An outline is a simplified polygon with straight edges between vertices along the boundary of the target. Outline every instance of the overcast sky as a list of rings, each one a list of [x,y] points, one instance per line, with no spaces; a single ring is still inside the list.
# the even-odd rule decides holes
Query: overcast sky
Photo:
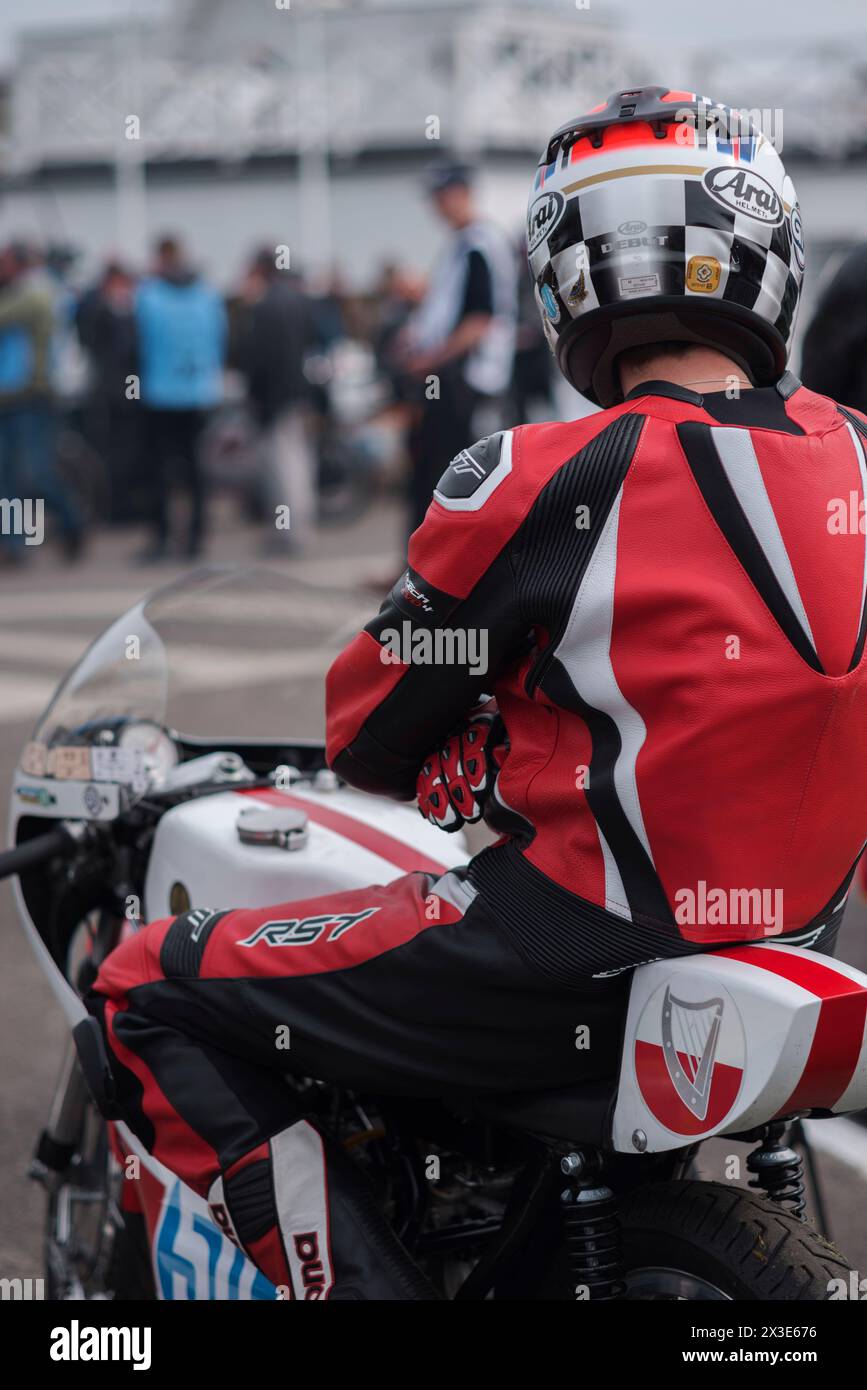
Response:
[[[758,45],[775,44],[790,37],[837,41],[867,35],[867,6],[860,0],[735,0],[640,0],[589,0],[588,17],[607,17],[619,13],[634,32],[663,40],[676,38],[692,48],[718,40],[727,46],[742,42],[747,54]],[[73,24],[78,20],[99,20],[116,16],[126,8],[139,17],[167,10],[172,0],[3,0],[0,15],[0,61],[7,63],[13,50],[14,33],[18,28]],[[274,0],[231,0],[233,9],[271,4]],[[300,12],[319,0],[291,0]],[[574,8],[574,0],[559,0],[558,8]],[[444,0],[414,0],[419,4],[440,3]],[[397,5],[407,4],[410,0],[392,0]]]
[[[82,21],[105,21],[127,10],[140,16],[163,12],[171,7],[169,0],[116,0],[0,0],[0,62],[7,63],[13,54],[15,33],[22,28],[30,30],[47,27],[67,27]],[[248,3],[248,0],[235,0],[236,4]]]
[[[691,47],[712,43],[716,37],[728,46],[742,41],[747,52],[756,39],[780,41],[790,37],[839,39],[867,32],[867,8],[861,0],[754,0],[658,0],[616,0],[616,7],[640,32],[679,37]],[[599,13],[605,13],[611,0],[596,0]],[[590,0],[591,12],[595,1]]]

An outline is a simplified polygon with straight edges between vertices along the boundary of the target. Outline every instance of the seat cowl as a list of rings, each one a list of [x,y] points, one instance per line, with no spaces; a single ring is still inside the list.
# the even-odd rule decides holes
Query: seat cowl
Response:
[[[634,1152],[636,1131],[648,1152],[664,1152],[713,1135],[748,1131],[773,1119],[814,1110],[840,1112],[867,1105],[867,977],[856,969],[811,950],[769,942],[737,946],[706,954],[659,961],[637,968],[632,981],[613,1128],[613,1145],[617,1152]]]

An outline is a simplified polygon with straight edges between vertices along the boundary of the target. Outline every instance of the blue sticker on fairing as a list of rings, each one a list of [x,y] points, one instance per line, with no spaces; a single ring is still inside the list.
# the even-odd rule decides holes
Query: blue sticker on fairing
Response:
[[[163,1207],[154,1242],[154,1260],[160,1298],[169,1301],[215,1301],[219,1299],[273,1301],[278,1297],[276,1288],[247,1258],[243,1253],[224,1237],[208,1216],[194,1209],[189,1194],[183,1200],[181,1183],[176,1181]]]

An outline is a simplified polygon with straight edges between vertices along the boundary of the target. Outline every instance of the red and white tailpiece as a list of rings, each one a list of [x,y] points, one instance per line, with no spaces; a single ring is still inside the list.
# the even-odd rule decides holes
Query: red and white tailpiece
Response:
[[[771,1119],[806,1112],[842,1113],[867,1107],[867,974],[803,948],[768,943],[735,947],[710,954],[650,963],[636,969],[632,984],[613,1125],[613,1145],[619,1152],[657,1152],[684,1147],[684,1141],[746,1131]]]

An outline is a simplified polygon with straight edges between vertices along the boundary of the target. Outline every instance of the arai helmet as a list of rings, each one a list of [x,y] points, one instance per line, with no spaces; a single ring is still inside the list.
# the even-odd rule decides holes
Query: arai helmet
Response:
[[[528,259],[545,332],[562,372],[574,387],[606,407],[621,399],[615,360],[626,348],[656,342],[685,341],[715,347],[734,359],[756,384],[769,384],[783,372],[793,334],[805,263],[801,221],[794,187],[771,140],[757,130],[747,114],[683,91],[647,87],[613,94],[606,103],[562,126],[548,142],[537,172],[528,210]]]

